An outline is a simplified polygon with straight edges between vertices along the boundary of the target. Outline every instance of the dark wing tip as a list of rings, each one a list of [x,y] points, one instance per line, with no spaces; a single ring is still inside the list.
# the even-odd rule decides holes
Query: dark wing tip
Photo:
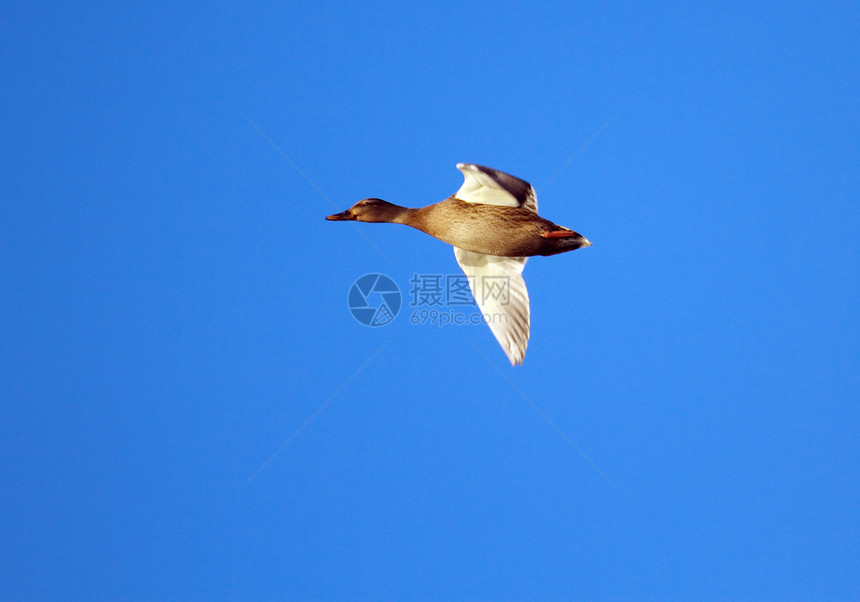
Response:
[[[472,170],[479,171],[488,176],[500,187],[507,191],[516,199],[520,206],[527,206],[534,195],[533,188],[528,182],[504,172],[484,166],[475,164],[458,163],[457,168],[461,170]]]

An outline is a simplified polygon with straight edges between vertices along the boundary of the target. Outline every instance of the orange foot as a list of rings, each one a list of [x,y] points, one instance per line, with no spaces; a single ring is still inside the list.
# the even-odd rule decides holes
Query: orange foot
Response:
[[[541,236],[545,238],[566,238],[573,237],[577,236],[576,232],[569,230],[556,230],[542,233]]]

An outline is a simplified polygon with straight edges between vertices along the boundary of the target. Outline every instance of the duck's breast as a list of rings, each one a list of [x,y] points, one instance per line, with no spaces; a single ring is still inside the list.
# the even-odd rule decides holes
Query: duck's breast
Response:
[[[474,252],[492,255],[513,257],[532,256],[541,252],[544,239],[540,236],[541,232],[552,229],[552,224],[527,209],[468,203],[452,198],[419,210],[413,226],[451,245]]]

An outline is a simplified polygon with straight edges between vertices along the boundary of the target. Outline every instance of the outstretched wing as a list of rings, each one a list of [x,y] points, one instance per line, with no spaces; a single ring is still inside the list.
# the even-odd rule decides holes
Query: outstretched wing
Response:
[[[522,364],[529,339],[529,302],[527,290],[521,273],[528,258],[522,257],[504,257],[481,254],[454,247],[455,257],[468,279],[472,293],[490,329],[513,365]]]
[[[454,196],[459,199],[470,203],[489,204],[511,207],[523,207],[537,213],[536,193],[529,183],[508,174],[489,168],[473,164],[458,163],[457,168],[464,174],[464,183]]]

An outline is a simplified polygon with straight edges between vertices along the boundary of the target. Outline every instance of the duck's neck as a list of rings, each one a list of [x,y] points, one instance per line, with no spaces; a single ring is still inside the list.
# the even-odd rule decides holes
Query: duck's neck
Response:
[[[420,221],[420,209],[409,208],[390,203],[381,213],[378,217],[381,217],[378,221],[382,221],[392,223],[403,224],[415,227]]]

